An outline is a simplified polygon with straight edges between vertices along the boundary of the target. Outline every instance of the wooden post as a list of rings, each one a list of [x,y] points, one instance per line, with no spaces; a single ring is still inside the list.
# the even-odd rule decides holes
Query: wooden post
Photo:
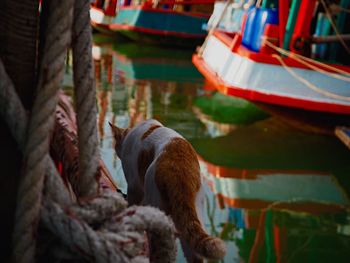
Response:
[[[4,64],[7,73],[12,80],[19,96],[27,110],[30,108],[33,100],[33,93],[36,80],[38,19],[39,1],[25,0],[20,1],[4,0],[0,2],[0,57]],[[6,124],[0,116],[0,155],[1,179],[0,188],[0,208],[1,212],[0,223],[0,244],[0,262],[10,262],[12,239],[12,233],[14,225],[14,216],[16,205],[17,189],[21,172],[22,156],[16,143],[11,134]]]

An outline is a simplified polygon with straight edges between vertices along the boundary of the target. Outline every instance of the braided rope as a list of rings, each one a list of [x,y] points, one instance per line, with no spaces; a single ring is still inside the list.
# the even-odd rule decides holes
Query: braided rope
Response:
[[[0,59],[0,79],[2,80],[0,83],[0,114],[6,122],[14,139],[15,139],[21,151],[24,152],[24,149],[28,119],[26,112],[19,98],[16,93],[15,89],[12,82],[6,73],[4,66]],[[46,154],[45,158],[48,160],[44,161],[47,163],[46,172],[47,173],[46,184],[49,190],[50,197],[57,202],[61,204],[67,205],[71,202],[67,191],[50,156]],[[16,115],[16,118],[12,117]]]
[[[48,28],[50,32],[47,36],[44,48],[44,54],[39,82],[38,89],[32,110],[32,114],[28,126],[28,136],[26,145],[24,151],[24,159],[26,163],[25,169],[25,173],[20,183],[17,195],[17,206],[15,216],[15,227],[13,237],[13,260],[16,262],[34,262],[35,258],[35,249],[36,245],[35,238],[39,219],[45,170],[47,164],[47,160],[46,156],[49,149],[50,132],[53,126],[54,120],[54,114],[57,102],[57,92],[63,79],[65,54],[70,42],[70,30],[72,22],[72,11],[73,5],[72,1],[54,1],[48,2],[49,8]]]
[[[43,212],[43,223],[53,232],[54,232],[64,245],[68,247],[75,248],[79,255],[84,259],[94,262],[149,262],[145,251],[146,239],[144,230],[157,237],[157,248],[152,256],[152,262],[174,262],[176,254],[176,246],[174,234],[174,226],[169,218],[162,212],[155,208],[147,207],[130,207],[111,219],[96,232],[76,215],[74,217],[74,211],[69,209],[64,210],[56,203],[45,200]],[[105,206],[106,211],[112,206]]]
[[[156,241],[151,243],[151,253],[150,258],[152,262],[161,263],[175,262],[176,256],[175,228],[171,219],[158,209],[147,206],[140,207],[132,206],[124,211],[120,214],[109,221],[105,225],[110,231],[120,233],[127,233],[135,231],[139,231],[141,232],[146,231],[151,237],[151,241]]]
[[[96,176],[98,167],[99,153],[97,133],[97,122],[96,95],[94,75],[93,71],[92,48],[92,41],[89,10],[90,4],[88,0],[76,0],[74,7],[74,24],[72,41],[73,53],[74,88],[75,88],[76,106],[78,127],[79,147],[79,171],[80,169],[79,184],[80,187],[79,196],[93,196],[97,194],[98,186]]]
[[[67,211],[65,211],[56,203],[45,200],[44,203],[43,216],[42,218],[44,223],[48,229],[55,233],[62,243],[69,247],[74,248],[79,253],[81,257],[93,262],[129,262],[131,258],[141,254],[143,247],[144,240],[143,233],[132,233],[132,232],[117,234],[106,231],[94,231],[91,227],[81,220],[77,218],[68,215]],[[124,246],[120,246],[120,244],[125,244]]]
[[[25,141],[25,134],[27,126],[28,121],[26,113],[24,108],[16,92],[13,84],[11,80],[8,76],[6,72],[3,64],[1,60],[0,61],[0,113],[10,129],[11,132],[23,152]],[[16,118],[12,117],[16,115]]]
[[[79,205],[72,205],[71,209],[78,217],[82,219],[89,224],[92,225],[103,222],[127,208],[127,203],[124,198],[121,194],[110,191],[105,191],[102,195],[95,198],[91,200],[80,202]]]

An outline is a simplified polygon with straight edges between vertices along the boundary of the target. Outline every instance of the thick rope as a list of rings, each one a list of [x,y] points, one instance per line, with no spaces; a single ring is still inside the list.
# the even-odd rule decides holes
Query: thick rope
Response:
[[[3,118],[7,124],[14,138],[23,151],[26,139],[25,134],[27,127],[28,119],[24,108],[16,92],[13,84],[11,80],[8,76],[5,70],[3,63],[0,58],[0,61],[0,113]]]
[[[93,196],[97,194],[98,186],[96,176],[100,158],[99,153],[97,133],[97,121],[96,96],[95,83],[93,69],[94,69],[92,57],[92,41],[89,10],[90,6],[90,1],[86,0],[76,0],[74,8],[74,24],[72,40],[73,54],[73,60],[74,82],[76,105],[78,127],[79,147],[79,168],[80,172],[79,179],[80,190],[78,194],[82,197],[87,196]]]
[[[45,225],[53,232],[54,232],[64,245],[71,248],[76,248],[76,250],[81,257],[91,262],[148,262],[147,254],[145,252],[146,238],[143,231],[145,231],[158,237],[157,249],[152,256],[152,262],[174,262],[176,254],[176,246],[174,234],[174,226],[169,218],[162,212],[157,209],[149,207],[131,207],[125,210],[102,225],[101,229],[95,231],[75,215],[73,210],[69,209],[65,211],[58,205],[53,202],[44,201],[43,220]],[[104,206],[108,208],[112,206]],[[84,215],[90,217],[86,214]]]
[[[144,239],[142,233],[128,232],[130,233],[117,234],[106,231],[95,231],[88,225],[78,218],[68,215],[69,211],[64,211],[57,203],[45,201],[44,204],[45,209],[43,209],[43,222],[52,232],[56,234],[63,244],[74,249],[83,258],[91,262],[130,262],[130,259],[141,254],[143,247]],[[120,246],[120,244],[125,244],[124,246]]]
[[[5,71],[4,66],[0,59],[0,79],[2,80],[0,83],[0,114],[7,124],[13,137],[17,143],[23,154],[24,151],[24,147],[26,139],[26,133],[28,121],[27,114],[19,98],[11,81]],[[46,178],[46,183],[50,197],[57,202],[64,205],[67,205],[71,203],[68,193],[50,156],[46,154],[47,163],[46,172],[48,176]]]
[[[50,132],[53,126],[54,120],[54,114],[57,102],[57,92],[63,79],[65,54],[70,42],[70,30],[72,23],[72,11],[73,5],[72,1],[53,1],[48,3],[49,7],[49,15],[47,28],[50,33],[45,40],[44,55],[41,67],[40,77],[37,92],[28,126],[28,133],[27,142],[24,151],[25,169],[25,173],[20,183],[17,195],[17,205],[15,217],[15,227],[13,237],[13,260],[16,262],[35,262],[35,250],[36,244],[35,240],[40,213],[44,176],[47,164],[47,160],[46,156],[49,149]]]
[[[72,205],[71,209],[78,217],[82,219],[90,225],[94,225],[105,221],[115,215],[121,212],[127,207],[127,203],[124,198],[121,194],[110,191],[105,191],[102,195],[98,197],[88,201],[82,201],[77,205]]]
[[[105,225],[110,231],[120,233],[127,233],[135,231],[141,231],[139,232],[147,231],[154,241],[151,245],[152,248],[150,258],[151,261],[157,263],[166,263],[175,262],[176,256],[175,229],[172,220],[162,212],[155,208],[147,206],[141,207],[132,206],[116,217],[113,218],[108,222]]]

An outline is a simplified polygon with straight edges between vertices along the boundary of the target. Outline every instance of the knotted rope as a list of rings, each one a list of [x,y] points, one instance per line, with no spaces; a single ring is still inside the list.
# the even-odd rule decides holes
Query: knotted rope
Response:
[[[26,173],[19,187],[18,200],[14,238],[13,261],[18,262],[35,262],[36,250],[37,225],[39,220],[50,233],[62,242],[54,248],[60,248],[61,253],[58,257],[62,256],[101,262],[147,262],[148,258],[145,252],[146,242],[144,231],[149,232],[152,237],[157,237],[157,243],[152,245],[153,250],[151,256],[155,262],[174,262],[176,248],[174,234],[175,230],[171,220],[158,210],[154,208],[144,207],[133,207],[125,209],[127,204],[119,194],[114,192],[103,192],[100,196],[73,204],[48,152],[50,132],[52,128],[57,100],[57,91],[62,80],[64,65],[64,55],[70,41],[70,30],[72,22],[72,1],[46,1],[49,5],[49,13],[48,25],[50,35],[46,38],[39,82],[39,87],[32,111],[30,121],[0,59],[0,114],[7,124],[12,134],[26,158]],[[87,171],[92,177],[91,190],[81,191],[89,195],[97,192],[94,185],[98,186],[95,179],[96,171],[94,167],[90,166],[93,171]],[[85,156],[91,155],[96,158],[96,150],[91,150]],[[94,85],[88,85],[87,89],[94,89]],[[78,119],[90,121],[80,117],[78,111]],[[84,63],[82,59],[74,63]],[[97,133],[92,128],[91,133]],[[45,174],[45,188],[43,186]],[[81,125],[86,126],[82,120]],[[28,130],[28,138],[25,137]],[[88,183],[84,187],[89,188]],[[44,196],[42,201],[42,192]]]

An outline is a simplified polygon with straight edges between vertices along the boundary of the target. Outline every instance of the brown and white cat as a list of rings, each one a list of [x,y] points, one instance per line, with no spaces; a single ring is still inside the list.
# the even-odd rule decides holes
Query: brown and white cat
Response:
[[[209,236],[203,228],[200,215],[204,204],[204,194],[201,181],[199,164],[196,153],[191,144],[175,131],[164,126],[158,121],[151,119],[143,122],[131,129],[123,129],[110,124],[115,138],[115,149],[118,156],[121,160],[123,169],[128,185],[127,193],[129,205],[151,205],[159,208],[171,216],[179,233],[182,247],[188,262],[201,262],[201,258],[216,259],[222,259],[226,252],[226,246],[221,239]]]

